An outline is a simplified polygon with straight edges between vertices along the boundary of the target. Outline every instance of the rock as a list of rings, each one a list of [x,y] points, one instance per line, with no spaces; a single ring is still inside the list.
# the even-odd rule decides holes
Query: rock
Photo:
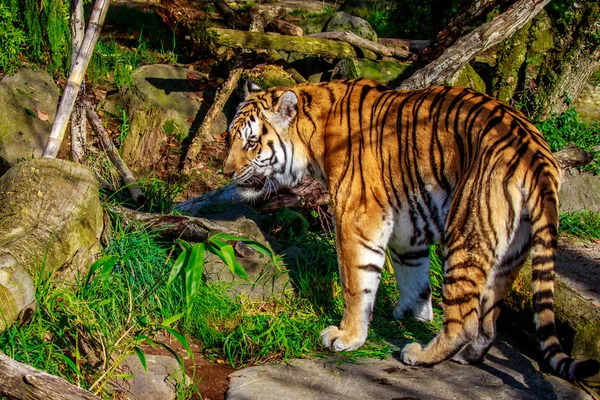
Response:
[[[185,139],[191,131],[198,128],[208,108],[201,103],[205,97],[214,95],[214,90],[206,86],[202,91],[199,86],[204,80],[203,74],[197,71],[169,65],[156,64],[139,67],[132,73],[133,85],[124,95],[130,124],[130,131],[124,140],[120,150],[123,158],[133,171],[143,173],[157,165],[163,154],[161,150],[172,135],[179,140]],[[213,125],[208,140],[214,140],[211,136],[218,135],[227,130],[227,118],[222,112]]]
[[[470,64],[468,64],[458,72],[452,79],[449,84],[453,86],[458,86],[471,88],[476,90],[481,93],[486,93],[486,86],[484,81],[473,68]]]
[[[575,357],[582,360],[591,359],[600,360],[600,322],[578,327],[575,337],[572,354]],[[600,372],[595,375],[586,379],[586,381],[596,383],[600,382]]]
[[[295,85],[296,83],[290,74],[278,65],[266,65],[262,68],[252,70],[248,75],[248,77],[262,88],[265,89],[278,86],[287,87]]]
[[[349,30],[362,37],[377,43],[378,39],[376,32],[366,20],[349,14],[343,11],[339,11],[334,14],[327,24],[326,29],[327,32],[343,32]]]
[[[586,173],[577,174],[569,174],[565,173],[565,180],[562,184],[559,194],[559,201],[561,212],[572,211],[585,209],[597,212],[600,212],[600,177]]]
[[[13,76],[4,76],[0,82],[0,168],[14,165],[18,160],[41,156],[51,129],[57,111],[59,95],[59,89],[50,75],[44,71],[35,71],[28,69],[21,69]]]
[[[238,276],[231,273],[229,267],[222,263],[217,256],[209,255],[204,268],[204,274],[209,281],[227,283],[227,291],[233,295],[245,293],[252,299],[265,299],[273,296],[277,296],[292,290],[287,269],[283,262],[279,263],[279,268],[272,263],[267,257],[253,250],[242,244],[235,244],[237,259],[244,268],[249,278],[250,282],[244,280]],[[196,216],[206,218],[222,226],[238,232],[271,248],[271,245],[259,227],[260,217],[256,211],[246,204],[234,204],[219,212],[195,215]]]
[[[121,378],[112,379],[106,387],[110,394],[117,394],[131,400],[174,400],[182,388],[190,384],[191,380],[185,373],[178,362],[174,358],[166,356],[145,354],[147,369],[146,373],[141,362],[137,355],[132,355],[128,356],[120,367],[121,373],[132,375],[134,377],[129,379]]]
[[[322,32],[329,21],[331,17],[331,14],[323,13],[312,15],[297,21],[296,20],[290,21],[303,29],[305,35]]]
[[[511,346],[500,342],[493,346],[481,365],[460,365],[447,361],[430,368],[407,367],[391,356],[384,360],[370,359],[347,359],[333,356],[325,359],[293,360],[280,364],[250,367],[236,371],[230,377],[230,385],[225,397],[228,400],[267,400],[342,399],[346,400],[381,399],[403,399],[407,400],[428,399],[474,399],[506,400],[519,399],[592,399],[586,392],[557,377],[541,373],[536,363],[520,353]]]
[[[414,69],[411,64],[404,64],[397,61],[377,61],[365,59],[359,59],[347,58],[339,61],[337,68],[341,76],[345,79],[368,78],[390,87],[398,87],[402,81],[410,76]]]
[[[98,183],[93,172],[85,166],[60,159],[35,159],[15,165],[0,179],[0,313],[0,332],[17,319],[26,318],[26,314],[35,302],[35,286],[31,277],[37,275],[43,265],[45,274],[56,273],[58,281],[84,275],[99,249],[99,238],[103,228],[102,209],[100,204]]]

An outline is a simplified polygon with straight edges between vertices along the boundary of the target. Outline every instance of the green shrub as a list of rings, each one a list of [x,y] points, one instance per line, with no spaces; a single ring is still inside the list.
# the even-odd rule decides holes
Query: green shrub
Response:
[[[10,8],[5,5],[0,3],[0,71],[2,72],[11,74],[20,65],[19,61],[19,57],[25,46],[26,40],[26,34],[14,24],[15,14]]]
[[[538,128],[544,135],[549,144],[552,151],[555,152],[573,144],[587,151],[595,152],[594,147],[600,144],[600,127],[599,123],[591,124],[581,121],[575,109],[571,108],[564,112],[558,116],[554,115],[550,118],[536,124]],[[592,163],[581,169],[592,172],[596,174],[600,173],[600,158],[597,153]]]

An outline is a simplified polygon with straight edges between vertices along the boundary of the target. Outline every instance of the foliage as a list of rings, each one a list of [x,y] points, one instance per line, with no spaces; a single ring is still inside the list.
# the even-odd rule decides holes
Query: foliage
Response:
[[[561,212],[559,228],[561,233],[563,233],[587,239],[591,239],[600,240],[600,213],[583,209],[582,211],[577,211],[562,213]]]
[[[544,121],[535,124],[544,135],[550,146],[551,150],[555,152],[573,144],[587,151],[596,152],[596,156],[591,164],[581,168],[596,174],[600,174],[600,158],[598,152],[593,149],[600,143],[600,125],[597,123],[591,124],[581,121],[575,109],[571,108],[559,115],[555,115]]]
[[[0,72],[13,72],[20,64],[20,57],[24,57],[33,62],[47,66],[50,72],[56,72],[67,73],[70,56],[70,33],[68,25],[69,17],[69,2],[58,0],[26,0],[22,1],[10,0],[0,0]]]
[[[15,17],[10,9],[4,4],[0,3],[0,71],[2,71],[9,74],[14,73],[15,69],[19,66],[19,62],[18,58],[25,46],[26,42],[26,34],[14,24]]]
[[[461,0],[455,0],[448,1],[438,0],[400,0],[393,2],[381,0],[374,0],[372,3],[372,11],[367,20],[374,28],[380,37],[404,37],[418,39],[435,39],[439,31],[445,28],[450,18],[457,14]]]

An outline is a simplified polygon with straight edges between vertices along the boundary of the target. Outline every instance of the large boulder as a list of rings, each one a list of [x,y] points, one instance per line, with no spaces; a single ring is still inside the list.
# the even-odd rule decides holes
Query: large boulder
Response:
[[[35,304],[35,285],[31,276],[37,276],[42,268],[45,274],[57,274],[66,280],[78,274],[83,275],[99,250],[99,239],[103,226],[102,209],[100,204],[98,184],[93,172],[82,165],[59,159],[35,159],[15,165],[0,178],[0,313],[0,332],[18,319],[26,319]]]
[[[343,11],[340,11],[335,13],[326,26],[326,32],[344,32],[349,30],[353,32],[357,35],[366,39],[377,43],[378,39],[377,34],[370,24],[366,20],[349,14]]]
[[[205,83],[207,77],[198,71],[169,65],[156,64],[139,67],[132,73],[133,85],[123,96],[130,122],[130,131],[123,141],[120,151],[123,158],[133,171],[142,174],[151,169],[160,168],[159,162],[164,156],[164,148],[170,137],[175,136],[177,140],[183,140],[198,128],[208,110],[204,103],[211,104],[206,98],[214,95],[215,89]],[[227,118],[222,112],[214,123],[209,136],[219,135],[227,129]]]
[[[565,175],[565,180],[562,184],[559,194],[560,206],[561,211],[573,211],[585,209],[597,212],[600,212],[600,176],[593,175],[586,173],[572,173],[566,170]]]
[[[124,394],[128,400],[175,400],[179,392],[186,386],[190,384],[191,380],[185,373],[176,359],[167,356],[147,354],[145,358],[147,370],[145,369],[137,355],[131,355],[126,358],[119,368],[121,372],[132,377],[128,378],[119,377],[108,382],[107,389],[110,394],[118,395],[118,398]]]
[[[0,82],[0,166],[8,167],[13,165],[19,160],[40,157],[47,141],[57,110],[59,95],[59,89],[50,75],[44,71],[34,71],[30,69],[21,69],[13,76],[4,76]]]

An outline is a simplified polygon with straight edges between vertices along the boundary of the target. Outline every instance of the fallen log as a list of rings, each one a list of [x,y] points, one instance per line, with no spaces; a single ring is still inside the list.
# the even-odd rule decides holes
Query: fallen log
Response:
[[[73,400],[101,400],[101,398],[58,377],[36,369],[26,364],[21,363],[14,360],[0,352],[0,397],[12,400],[45,400],[50,399]]]
[[[430,40],[403,39],[393,38],[378,38],[378,42],[386,46],[391,47],[403,48],[412,52],[420,52],[430,46],[431,42]]]
[[[553,154],[559,164],[563,169],[583,166],[588,164],[592,162],[594,158],[594,153],[586,151],[574,145],[571,145]]]
[[[280,50],[288,52],[297,52],[309,55],[318,56],[329,58],[361,58],[361,54],[355,50],[353,46],[345,42],[307,37],[286,36],[270,33],[248,32],[228,29],[216,28],[208,28],[206,31],[209,37],[214,43],[233,48],[258,50],[262,49],[271,50]],[[367,55],[368,51],[364,51],[365,58],[375,58]]]
[[[181,239],[196,242],[204,242],[212,235],[218,233],[225,233],[236,236],[247,236],[247,235],[226,228],[207,219],[184,215],[171,215],[147,213],[134,210],[120,206],[112,206],[106,206],[108,211],[119,218],[125,225],[136,224],[157,233],[161,238],[170,240]]]

